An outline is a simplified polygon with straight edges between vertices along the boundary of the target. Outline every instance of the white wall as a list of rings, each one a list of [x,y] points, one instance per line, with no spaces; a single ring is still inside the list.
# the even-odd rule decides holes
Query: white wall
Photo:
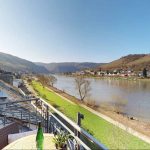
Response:
[[[37,132],[37,130],[32,130],[34,131],[22,132],[24,133],[10,134],[8,136],[8,144],[9,144],[15,141],[16,140],[29,135],[36,134]]]
[[[18,86],[22,83],[23,83],[22,79],[13,79],[13,86],[18,88]]]

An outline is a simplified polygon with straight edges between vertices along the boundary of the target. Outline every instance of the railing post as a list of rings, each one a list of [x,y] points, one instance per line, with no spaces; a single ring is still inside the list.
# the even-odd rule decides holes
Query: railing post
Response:
[[[49,133],[49,108],[46,104],[46,111],[47,115],[46,113],[47,120],[46,118],[47,122],[47,126],[46,124],[47,130],[46,132]]]
[[[30,127],[31,119],[30,121],[31,117],[30,112],[29,113],[29,129]]]
[[[4,115],[4,127],[6,124],[6,115]]]
[[[44,120],[45,116],[44,109],[44,105],[42,101],[41,102],[41,118],[42,116],[41,120],[43,129],[45,132],[45,118]]]
[[[80,126],[81,126],[81,119],[84,119],[84,115],[79,112],[78,111],[77,118],[77,125]],[[76,130],[75,131],[75,136],[79,137],[80,140],[80,132]],[[80,146],[81,145],[77,144],[77,149],[80,150]]]
[[[21,122],[22,120],[22,110],[21,112]]]
[[[79,112],[78,111],[77,118],[77,122],[78,126],[81,126],[81,119],[84,119],[84,115]],[[77,135],[80,139],[80,132],[77,132]]]
[[[39,100],[36,100],[36,105],[35,103],[36,107],[36,130],[37,128],[37,101]]]

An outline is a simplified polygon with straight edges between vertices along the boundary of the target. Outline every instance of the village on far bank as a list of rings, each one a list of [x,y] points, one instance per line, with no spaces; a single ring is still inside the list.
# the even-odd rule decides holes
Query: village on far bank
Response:
[[[150,70],[146,68],[144,68],[139,71],[134,71],[133,69],[129,68],[125,69],[121,69],[107,70],[103,70],[100,68],[98,69],[87,69],[79,71],[73,72],[74,73],[70,72],[67,72],[63,74],[66,75],[70,75],[77,76],[81,75],[91,77],[89,76],[94,77],[133,77],[146,78],[150,78]]]

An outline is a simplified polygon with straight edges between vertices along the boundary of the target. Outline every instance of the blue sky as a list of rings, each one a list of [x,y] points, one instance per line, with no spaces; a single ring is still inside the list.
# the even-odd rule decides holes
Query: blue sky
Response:
[[[0,51],[3,52],[12,54],[32,61],[51,62],[63,62],[76,61],[83,62],[87,61],[94,62],[109,62],[120,57],[128,54],[143,53],[150,53],[150,1],[148,0],[0,0]]]

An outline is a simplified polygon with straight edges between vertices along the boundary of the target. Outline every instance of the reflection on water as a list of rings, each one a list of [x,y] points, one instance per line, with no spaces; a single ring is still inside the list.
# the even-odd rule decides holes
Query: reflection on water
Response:
[[[110,105],[117,104],[124,106],[122,108],[124,112],[130,116],[132,116],[146,120],[150,120],[150,82],[141,81],[137,81],[117,80],[112,80],[104,79],[106,80],[96,79],[92,79],[88,78],[88,79],[91,83],[91,87],[90,98],[96,101],[96,103],[100,105],[104,103],[106,103]],[[58,88],[65,91],[70,94],[79,98],[79,96],[75,88],[74,78],[73,77],[59,76],[57,74],[57,83],[54,85]]]

